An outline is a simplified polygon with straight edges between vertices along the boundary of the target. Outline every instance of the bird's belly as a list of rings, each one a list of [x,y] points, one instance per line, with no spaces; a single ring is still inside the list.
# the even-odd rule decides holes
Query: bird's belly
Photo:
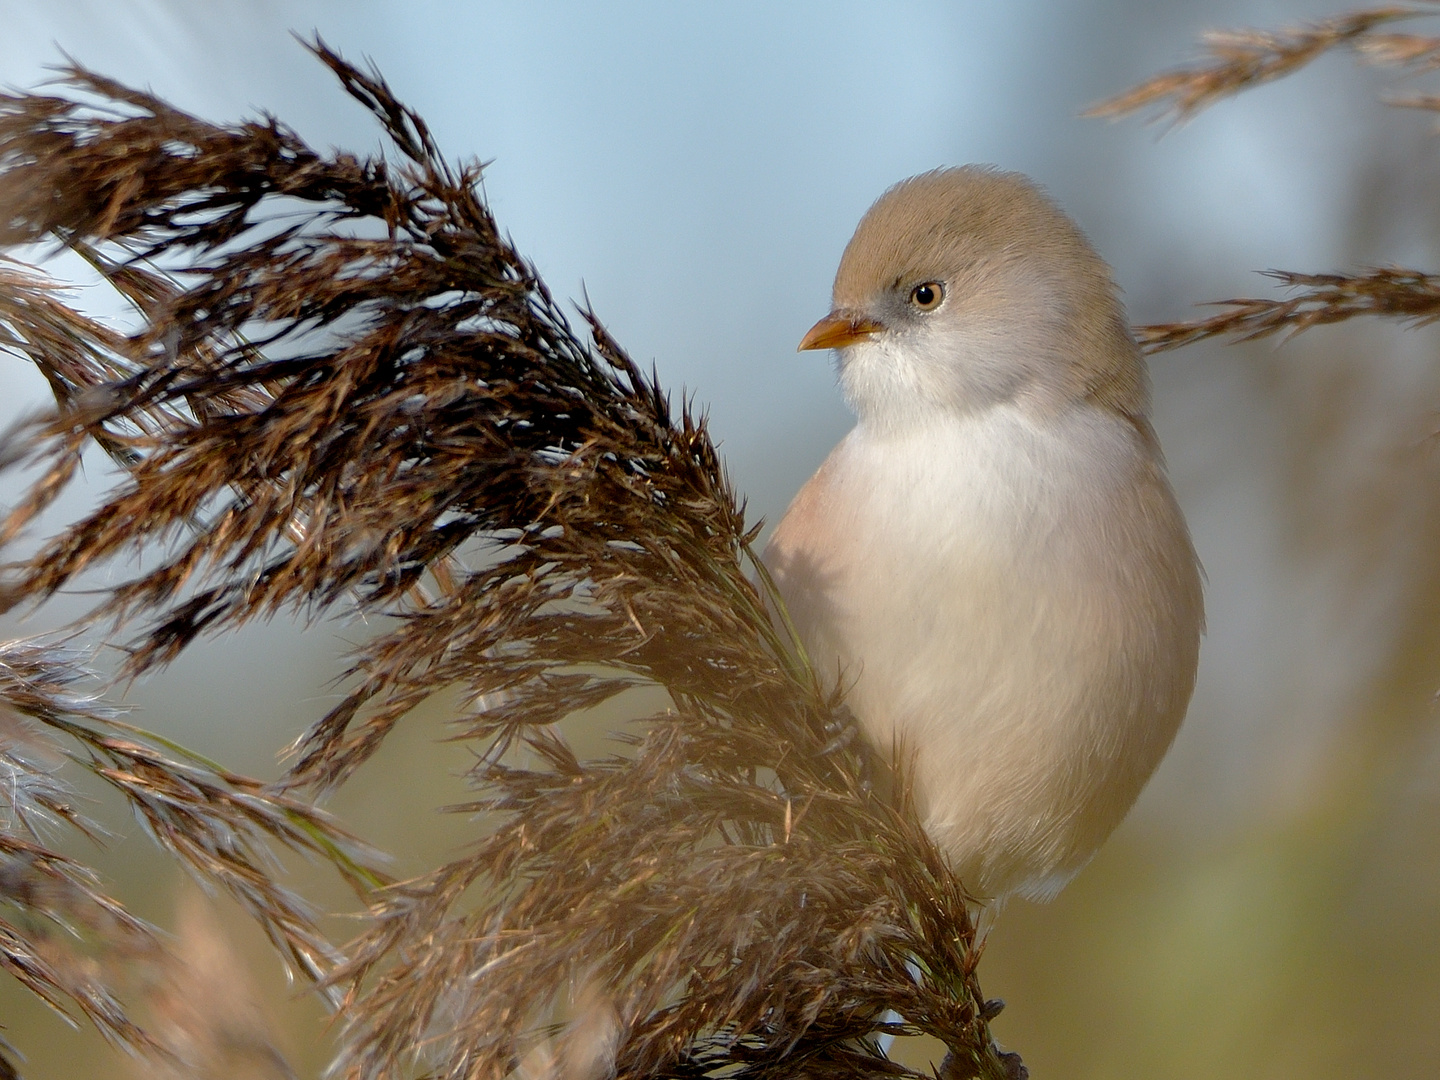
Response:
[[[1174,726],[1145,708],[1144,674],[1128,671],[1125,613],[1101,582],[1066,581],[1064,599],[1051,594],[1052,579],[1031,567],[976,558],[962,579],[934,573],[926,591],[882,587],[879,575],[854,595],[834,597],[843,630],[808,634],[815,661],[851,682],[847,698],[873,744],[911,778],[924,823],[969,887],[984,897],[1019,890],[1042,894],[1055,891],[1084,864],[1124,813],[1170,738]],[[913,558],[888,567],[898,576],[924,570],[923,562]],[[1125,766],[1138,751],[1145,762],[1142,776]]]
[[[1193,675],[1197,614],[1149,602],[1157,584],[1126,565],[1059,494],[1005,489],[1018,479],[948,471],[879,484],[850,467],[843,486],[791,509],[810,520],[782,523],[766,556],[820,676],[847,686],[847,699],[875,748],[909,776],[927,829],[967,885],[980,896],[1051,895],[1081,868],[1123,816],[1168,746],[1185,708]],[[1095,519],[1094,529],[1180,527],[1121,506]]]

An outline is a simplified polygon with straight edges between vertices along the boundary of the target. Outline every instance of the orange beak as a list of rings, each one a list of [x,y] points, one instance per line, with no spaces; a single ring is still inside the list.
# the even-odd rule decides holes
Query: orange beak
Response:
[[[882,324],[870,318],[833,311],[816,323],[805,335],[799,345],[797,351],[844,347],[865,339],[883,330]]]

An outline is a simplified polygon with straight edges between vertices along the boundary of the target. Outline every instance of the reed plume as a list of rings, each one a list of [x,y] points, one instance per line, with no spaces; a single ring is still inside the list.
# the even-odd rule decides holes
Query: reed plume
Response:
[[[1250,29],[1209,33],[1203,37],[1209,56],[1197,64],[1163,73],[1088,109],[1086,116],[1116,118],[1152,108],[1152,118],[1181,122],[1243,90],[1295,72],[1326,53],[1347,47],[1363,62],[1395,69],[1403,79],[1425,74],[1440,67],[1440,36],[1384,30],[1394,23],[1440,19],[1440,4],[1427,3],[1390,6],[1347,13],[1306,25],[1271,31]],[[1373,267],[1338,273],[1307,273],[1279,270],[1264,271],[1291,293],[1284,298],[1236,298],[1211,303],[1220,310],[1213,316],[1137,328],[1137,337],[1150,352],[1157,352],[1216,337],[1245,342],[1278,333],[1291,334],[1369,314],[1397,318],[1411,325],[1425,325],[1440,317],[1440,277],[1420,270],[1397,267]],[[1440,113],[1440,95],[1424,93],[1386,93],[1381,100],[1394,106]]]
[[[146,983],[171,960],[162,939],[103,890],[98,875],[80,861],[55,851],[52,838],[65,827],[91,839],[103,839],[103,830],[79,813],[67,770],[84,769],[123,796],[151,836],[164,850],[210,885],[226,890],[257,919],[279,951],[297,969],[317,979],[340,958],[316,925],[309,906],[282,883],[275,853],[286,848],[331,860],[356,882],[380,881],[362,862],[367,853],[314,805],[235,774],[129,724],[93,695],[100,679],[84,664],[85,655],[62,640],[16,640],[0,643],[0,771],[5,779],[0,825],[0,965],[65,1018],[85,1017],[112,1042],[139,1052],[164,1055],[164,1051],[135,1020],[135,1006],[145,998]],[[5,1058],[0,1075],[15,1075],[13,1063]]]
[[[279,612],[366,615],[379,631],[353,655],[342,699],[300,739],[284,780],[269,788],[172,756],[123,789],[149,815],[145,792],[186,776],[187,813],[158,817],[161,843],[245,900],[299,967],[335,998],[344,1034],[338,1076],[847,1077],[916,1075],[881,1053],[882,1035],[926,1032],[947,1045],[946,1077],[1018,1077],[1025,1070],[991,1041],[967,896],[921,829],[901,783],[883,798],[872,781],[887,763],[871,761],[842,702],[823,693],[751,548],[755,536],[700,415],[633,362],[588,308],[573,323],[530,265],[501,234],[479,191],[480,166],[448,164],[421,118],[397,100],[377,72],[357,69],[317,41],[312,49],[386,131],[396,160],[317,153],[275,118],[217,126],[78,66],[65,69],[58,93],[0,97],[0,242],[12,248],[54,241],[85,258],[136,311],[140,328],[120,334],[77,312],[36,268],[11,263],[0,296],[0,344],[37,365],[54,390],[57,408],[10,437],[8,456],[39,474],[0,527],[6,541],[31,528],[71,481],[91,441],[121,467],[99,506],[5,569],[0,607],[35,603],[142,547],[154,563],[106,585],[82,622],[125,648],[119,679],[160,669],[194,641]],[[473,747],[475,840],[452,860],[408,881],[383,881],[313,802],[347,781],[418,704],[447,688],[459,695],[449,734]],[[258,859],[260,835],[336,862],[365,898],[363,931],[341,948],[321,942]],[[602,757],[577,756],[561,721],[640,686],[663,692],[666,708],[633,718]],[[218,852],[204,831],[223,818],[250,844]]]

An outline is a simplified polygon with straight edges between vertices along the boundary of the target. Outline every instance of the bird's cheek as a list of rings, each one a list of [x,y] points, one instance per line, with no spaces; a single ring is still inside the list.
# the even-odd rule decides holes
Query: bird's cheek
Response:
[[[1015,332],[1005,321],[987,317],[982,313],[969,318],[949,332],[933,335],[922,350],[917,350],[916,362],[923,370],[932,394],[963,410],[982,408],[1012,399],[1034,380],[1035,352],[1042,351],[1031,346],[1024,334]]]

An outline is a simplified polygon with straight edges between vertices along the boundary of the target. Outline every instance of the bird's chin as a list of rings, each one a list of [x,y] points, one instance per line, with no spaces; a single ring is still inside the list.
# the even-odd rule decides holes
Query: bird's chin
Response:
[[[1017,344],[980,320],[973,325],[944,332],[877,335],[836,351],[838,378],[847,403],[863,422],[876,427],[909,426],[927,420],[970,416],[1044,388],[1029,357],[1017,354]]]
[[[848,405],[861,421],[876,427],[911,426],[929,416],[953,415],[970,411],[962,371],[952,354],[939,352],[922,341],[886,336],[873,337],[836,351],[838,380]]]

